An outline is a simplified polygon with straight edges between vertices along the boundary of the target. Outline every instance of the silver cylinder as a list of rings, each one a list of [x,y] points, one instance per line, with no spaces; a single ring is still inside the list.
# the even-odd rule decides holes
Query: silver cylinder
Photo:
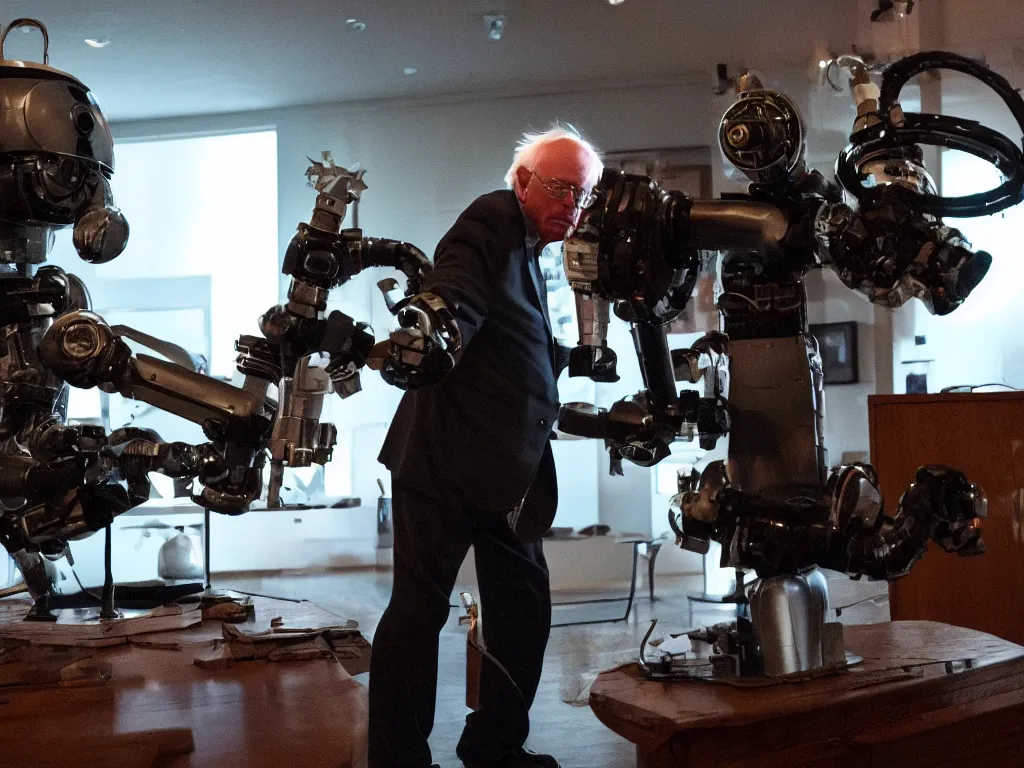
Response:
[[[756,639],[761,647],[764,673],[771,678],[816,669],[823,666],[823,652],[824,629],[828,602],[826,578],[816,569],[804,575],[789,575],[764,578],[755,585],[750,596],[751,615]]]
[[[606,346],[607,332],[609,321],[609,303],[607,299],[590,293],[575,292],[575,297],[581,345],[599,347]]]

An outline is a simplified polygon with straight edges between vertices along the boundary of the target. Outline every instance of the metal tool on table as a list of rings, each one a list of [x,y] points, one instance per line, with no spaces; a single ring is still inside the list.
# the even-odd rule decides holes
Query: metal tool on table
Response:
[[[460,624],[468,624],[466,666],[466,706],[470,709],[476,711],[479,706],[479,695],[481,671],[483,658],[483,641],[482,632],[479,621],[479,610],[471,593],[462,591],[460,598],[466,613],[459,620]]]

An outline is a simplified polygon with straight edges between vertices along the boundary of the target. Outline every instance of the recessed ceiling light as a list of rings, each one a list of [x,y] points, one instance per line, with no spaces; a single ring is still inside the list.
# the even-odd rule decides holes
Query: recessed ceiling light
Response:
[[[418,73],[418,68],[414,67],[405,67],[403,71],[404,75],[410,76],[414,75]]]
[[[83,41],[91,47],[96,48],[104,48],[112,43],[109,38],[104,38],[96,39],[92,38],[88,38]]]
[[[357,19],[352,18],[345,21],[346,25],[351,32],[361,32],[365,30],[367,25],[363,22],[357,20]]]
[[[498,13],[486,13],[483,17],[488,38],[493,41],[497,41],[501,39],[505,30],[506,22],[506,18],[504,14]]]

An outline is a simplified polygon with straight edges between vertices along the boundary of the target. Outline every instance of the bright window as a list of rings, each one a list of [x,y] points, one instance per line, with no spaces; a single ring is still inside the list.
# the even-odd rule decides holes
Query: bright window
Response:
[[[241,333],[258,333],[257,318],[278,300],[279,281],[277,223],[277,131],[269,131],[122,143],[116,143],[113,188],[116,203],[130,223],[130,240],[124,253],[112,262],[91,268],[74,255],[69,231],[59,233],[53,261],[83,277],[92,291],[96,311],[111,315],[110,321],[134,326],[207,356],[214,376],[230,377],[234,372],[234,342]]]

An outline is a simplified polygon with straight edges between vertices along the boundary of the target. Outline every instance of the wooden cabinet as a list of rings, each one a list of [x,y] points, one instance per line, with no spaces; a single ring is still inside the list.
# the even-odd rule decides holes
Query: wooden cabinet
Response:
[[[1024,393],[880,396],[869,397],[871,460],[878,472],[887,510],[894,510],[903,491],[913,480],[917,467],[926,464],[943,464],[963,469],[971,481],[981,484],[988,498],[988,516],[983,525],[983,537],[988,550],[981,556],[965,557],[946,553],[934,542],[908,577],[890,583],[891,616],[893,620],[927,619],[983,631],[1024,645],[1024,534],[1021,523],[1021,506],[1024,499]]]

